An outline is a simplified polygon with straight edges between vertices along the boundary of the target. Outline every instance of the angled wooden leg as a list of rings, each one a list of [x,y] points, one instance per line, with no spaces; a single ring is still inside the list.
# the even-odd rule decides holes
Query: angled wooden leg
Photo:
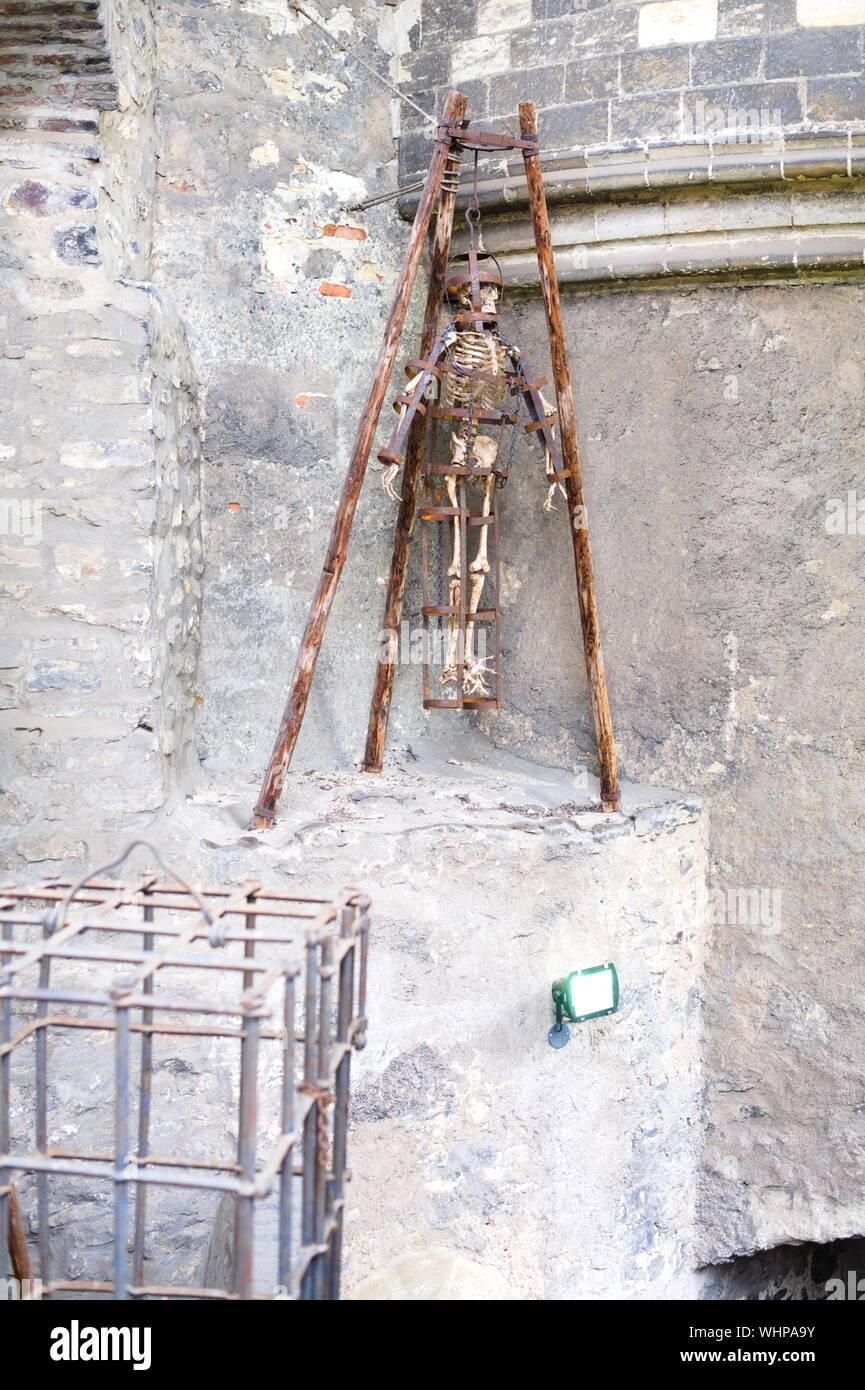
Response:
[[[21,1283],[32,1279],[32,1271],[29,1253],[26,1241],[20,1207],[14,1185],[10,1185],[8,1225],[8,1245],[14,1277]]]
[[[585,659],[589,683],[598,753],[603,810],[617,810],[620,802],[615,746],[607,692],[603,653],[596,604],[588,530],[586,523],[570,375],[539,154],[536,147],[523,150],[532,214],[541,286],[547,320],[560,430],[562,458],[568,474],[567,489]],[[519,109],[521,138],[536,140],[537,126],[534,105],[521,102]]]
[[[401,499],[395,531],[383,626],[389,640],[380,645],[380,651],[387,652],[387,659],[379,658],[371,704],[362,770],[372,773],[380,773],[395,674],[394,656],[400,626],[425,435],[425,419],[416,416],[410,433],[401,483]],[[435,233],[426,306],[422,332],[420,358],[426,360],[436,338],[444,290],[456,195],[453,191],[459,171],[460,151],[452,148],[448,158],[447,177],[441,191]],[[454,121],[465,116],[466,98],[461,97],[453,116]]]
[[[288,698],[253,818],[254,829],[271,825],[303,719],[317,659],[330,609],[345,563],[349,537],[375,431],[395,358],[430,219],[439,195],[442,178],[454,139],[445,129],[440,129],[409,241],[407,253],[376,367],[370,394],[363,413],[338,507],[322,572],[304,632]],[[459,119],[467,99],[457,91],[451,91],[445,103],[442,126]]]

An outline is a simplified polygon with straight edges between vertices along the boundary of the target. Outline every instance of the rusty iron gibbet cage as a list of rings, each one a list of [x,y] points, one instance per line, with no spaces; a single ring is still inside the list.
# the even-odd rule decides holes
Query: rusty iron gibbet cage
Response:
[[[155,849],[146,846],[165,876],[148,871],[122,883],[105,876],[135,847],[75,884],[58,879],[3,888],[0,900],[0,1276],[32,1277],[17,1186],[27,1186],[41,1297],[243,1299],[258,1298],[335,1299],[339,1296],[351,1052],[363,1046],[369,901],[351,889],[331,901],[266,889],[257,883],[197,890],[164,865]],[[205,1076],[218,1074],[229,1090],[236,1133],[220,1152],[199,1152],[188,1140],[186,1115],[158,1113],[183,1109],[160,1089],[159,1052],[166,1047],[209,1050]],[[52,1102],[52,1052],[72,1035],[85,1038],[95,1060],[98,1039],[108,1046],[103,1144],[74,1148],[60,1142],[63,1116]],[[224,1227],[221,1254],[201,1260],[202,1277],[182,1285],[151,1276],[160,1259],[149,1236],[149,1203],[168,1199],[212,1203],[211,1219]],[[104,1187],[110,1263],[96,1279],[56,1267],[52,1247],[52,1188],[81,1179]],[[152,1142],[156,1131],[183,1134],[182,1153],[157,1152]],[[169,988],[169,975],[183,982],[180,990]]]

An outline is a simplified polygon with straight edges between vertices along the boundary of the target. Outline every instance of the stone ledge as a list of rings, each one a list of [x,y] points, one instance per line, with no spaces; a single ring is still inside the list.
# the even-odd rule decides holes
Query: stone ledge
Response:
[[[666,181],[672,165],[665,151],[646,152],[640,181],[629,179],[634,166],[609,153],[595,166],[605,186],[589,198],[570,177],[572,170],[551,170],[548,191],[551,233],[560,281],[565,285],[646,283],[677,277],[769,276],[795,280],[803,275],[860,275],[865,267],[865,186],[851,169],[865,154],[865,147],[850,144],[843,159],[838,151],[834,171],[825,148],[789,141],[783,149],[763,150],[764,181],[674,182],[654,187],[655,167]],[[499,257],[508,287],[533,292],[539,284],[532,229],[523,198],[514,197],[487,206],[484,228],[485,246]],[[693,151],[677,161],[678,167],[696,169],[699,156]],[[700,167],[704,174],[720,168],[718,155]],[[458,223],[453,250],[462,250],[464,236]],[[590,169],[580,172],[581,189]]]
[[[760,229],[738,236],[716,231],[705,235],[645,239],[638,242],[602,243],[588,248],[555,246],[560,284],[574,286],[616,282],[651,281],[666,277],[783,275],[787,278],[824,273],[861,274],[865,268],[865,222],[841,234]],[[538,284],[537,262],[529,255],[501,256],[506,285],[516,290],[534,290]]]
[[[845,184],[865,175],[865,134],[839,132],[831,135],[791,134],[764,144],[712,144],[648,146],[642,150],[624,149],[598,150],[542,161],[548,205],[612,198],[623,193],[684,187],[720,190],[729,185],[775,186],[829,178]],[[522,161],[510,160],[478,179],[478,201],[486,213],[524,209],[529,206]],[[414,217],[420,194],[414,190],[398,201],[398,211],[408,221]],[[464,177],[457,207],[464,210],[471,193],[470,181]]]

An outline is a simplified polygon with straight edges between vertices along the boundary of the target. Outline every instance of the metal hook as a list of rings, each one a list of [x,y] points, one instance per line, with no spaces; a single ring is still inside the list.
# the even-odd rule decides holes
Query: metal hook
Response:
[[[465,217],[469,233],[469,242],[471,247],[477,248],[477,237],[480,227],[481,216],[480,209],[470,205],[466,210]]]
[[[213,927],[213,919],[203,898],[178,872],[166,865],[160,853],[152,843],[143,839],[135,839],[129,843],[119,855],[102,865],[90,870],[75,883],[66,893],[58,908],[45,915],[45,932],[50,935],[64,924],[66,914],[77,893],[97,876],[108,872],[123,863],[136,848],[143,847],[150,852],[162,871],[182,887],[196,902],[208,927]]]

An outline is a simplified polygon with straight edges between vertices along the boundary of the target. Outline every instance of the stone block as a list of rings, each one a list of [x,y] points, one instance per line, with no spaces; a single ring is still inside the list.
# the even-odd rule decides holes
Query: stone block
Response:
[[[461,3],[457,0],[422,0],[421,11],[421,34],[424,45],[430,42],[434,44],[450,44],[470,37],[475,33],[476,15],[476,5]]]
[[[510,41],[508,35],[496,34],[476,38],[455,44],[452,52],[451,63],[451,77],[456,85],[468,79],[481,78],[507,71],[510,64]]]
[[[575,103],[602,99],[618,95],[619,83],[618,69],[619,59],[611,55],[569,62],[566,67],[564,86],[564,100]]]
[[[661,3],[650,3],[642,5],[639,11],[639,30],[638,39],[640,47],[660,47],[673,43],[700,43],[716,38],[718,18],[717,0],[661,0]]]
[[[856,73],[862,71],[861,30],[854,28],[846,27],[825,31],[801,31],[797,33],[770,36],[767,42],[765,72],[767,79],[797,76],[827,76],[840,73]]]
[[[865,0],[796,0],[796,22],[804,27],[813,27],[842,26],[865,23]]]
[[[531,23],[533,18],[532,0],[478,0],[477,9],[476,27],[478,35],[484,35],[507,32]]]
[[[681,132],[681,96],[677,93],[664,93],[655,95],[626,98],[612,104],[611,113],[611,136],[614,141],[630,141],[645,142],[666,137],[677,138]]]
[[[719,39],[753,36],[762,34],[766,18],[766,7],[762,0],[719,0],[718,9],[718,26],[717,35]],[[781,0],[791,6],[795,6],[795,0]],[[791,24],[782,27],[791,27],[796,18],[791,18]]]
[[[639,11],[633,6],[612,7],[608,4],[601,7],[574,7],[572,48],[573,56],[589,56],[603,53],[618,52],[635,47],[637,43],[637,19]]]
[[[785,127],[801,122],[803,114],[798,85],[792,82],[746,83],[685,93],[683,107],[686,130],[714,140],[745,145],[759,142],[766,133],[781,132]]]
[[[725,83],[740,83],[755,78],[759,75],[763,46],[762,38],[744,38],[694,46],[690,86],[694,87],[715,86]]]
[[[604,101],[578,103],[565,107],[545,111],[538,123],[539,133],[544,149],[553,151],[583,148],[607,143],[609,126],[609,104]]]
[[[518,70],[489,78],[489,111],[495,116],[516,115],[519,103],[523,101],[531,101],[539,109],[563,104],[564,64],[527,70]]]
[[[623,54],[621,60],[621,87],[623,93],[636,93],[685,87],[689,81],[690,60],[687,49],[678,47],[652,49],[641,52]]]
[[[855,123],[860,126],[865,125],[865,76],[812,79],[808,81],[806,110],[809,120],[819,122],[831,122],[838,121]]]

